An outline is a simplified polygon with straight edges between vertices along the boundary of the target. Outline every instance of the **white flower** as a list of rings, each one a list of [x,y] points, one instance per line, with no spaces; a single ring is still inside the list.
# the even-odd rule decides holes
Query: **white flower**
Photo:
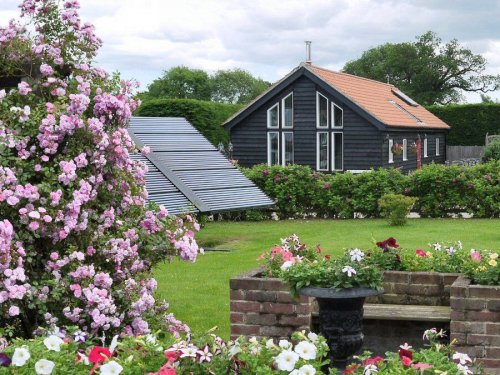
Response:
[[[461,371],[463,375],[472,375],[473,373],[468,367],[468,366],[460,364],[457,364],[457,368]]]
[[[316,372],[315,368],[311,365],[307,364],[308,365],[303,365],[300,369],[299,367],[298,375],[312,375],[316,374]]]
[[[274,347],[275,345],[273,339],[268,339],[266,342],[266,348],[270,349]]]
[[[293,371],[288,374],[290,375],[299,375],[299,370],[295,369]]]
[[[377,372],[378,372],[378,367],[376,365],[370,364],[364,368],[363,375],[372,375]]]
[[[436,243],[434,244],[433,245],[435,251],[440,251],[442,247],[440,243]]]
[[[155,336],[151,334],[149,334],[145,336],[145,341],[148,343],[152,344],[156,344],[157,341]]]
[[[45,359],[41,359],[35,363],[35,370],[38,375],[47,375],[51,374],[55,366],[55,363],[51,361]]]
[[[403,344],[405,345],[400,345],[400,348],[405,350],[409,350],[413,347],[411,346],[407,343]]]
[[[258,341],[256,337],[254,336],[249,339],[249,343],[251,343],[253,345],[257,345],[258,343]]]
[[[85,365],[89,365],[90,363],[88,356],[83,353],[79,352],[77,354],[77,359],[76,363],[81,363]]]
[[[12,357],[12,364],[19,367],[24,366],[27,361],[29,360],[30,356],[29,350],[28,350],[26,346],[23,346],[19,348],[16,348]]]
[[[316,358],[317,350],[315,345],[309,342],[305,341],[300,341],[295,347],[294,351],[302,358],[306,360],[312,360]]]
[[[350,251],[349,256],[350,254],[351,261],[359,262],[360,261],[364,258],[365,254],[358,248],[353,249],[355,250]]]
[[[437,334],[437,329],[435,328],[431,328],[433,329],[429,329],[425,331],[424,330],[423,338],[424,340],[429,339],[429,335],[433,334]]]
[[[182,349],[181,348],[181,353],[180,357],[182,358],[189,357],[196,357],[196,354],[198,350],[198,348],[193,345],[191,345]]]
[[[60,347],[64,342],[61,338],[55,335],[52,335],[48,337],[43,341],[48,350],[60,352]]]
[[[279,345],[280,348],[285,349],[291,349],[292,347],[292,343],[291,343],[287,340],[280,340],[278,345]]]
[[[456,243],[459,249],[461,250],[463,247],[462,242],[461,241],[457,241]]]
[[[115,350],[118,344],[118,337],[120,336],[116,335],[115,335],[112,340],[109,348],[109,349],[112,354]]]
[[[309,340],[311,340],[313,342],[317,341],[318,337],[318,335],[313,332],[309,332],[307,336]]]
[[[0,102],[4,99],[6,95],[6,91],[3,89],[1,90],[0,91]]]
[[[197,352],[199,356],[199,363],[208,362],[210,362],[212,358],[212,353],[210,353],[209,348],[210,347],[206,346],[201,350],[200,350]]]
[[[230,348],[228,352],[230,356],[231,358],[242,351],[240,346],[238,345],[240,344],[236,344]]]
[[[281,265],[280,269],[284,271],[289,269],[294,263],[293,261],[286,261]]]
[[[347,273],[348,277],[352,277],[351,276],[356,274],[356,272],[354,268],[350,266],[345,266],[342,270],[342,272]]]
[[[282,371],[292,371],[294,368],[296,363],[299,359],[299,355],[296,353],[290,350],[285,350],[279,354],[275,359],[278,369]]]
[[[446,249],[448,255],[450,255],[450,256],[454,254],[454,253],[458,250],[453,247],[450,247]]]
[[[471,363],[472,361],[470,357],[467,354],[463,353],[456,352],[453,356],[452,358],[455,360],[459,360],[459,361],[461,365],[465,365],[467,363]]]
[[[123,369],[123,368],[120,364],[115,361],[111,361],[106,363],[100,367],[100,374],[103,375],[116,375],[121,373]]]

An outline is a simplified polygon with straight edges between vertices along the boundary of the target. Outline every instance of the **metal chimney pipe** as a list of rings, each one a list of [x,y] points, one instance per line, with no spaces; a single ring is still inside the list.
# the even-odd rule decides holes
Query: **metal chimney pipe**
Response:
[[[305,41],[306,47],[306,59],[305,63],[308,64],[312,64],[311,55],[311,41]]]

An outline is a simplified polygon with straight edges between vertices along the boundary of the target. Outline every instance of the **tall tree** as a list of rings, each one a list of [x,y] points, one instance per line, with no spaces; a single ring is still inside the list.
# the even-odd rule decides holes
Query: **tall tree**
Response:
[[[163,75],[152,82],[148,87],[148,91],[144,96],[151,98],[180,98],[187,99],[210,100],[211,96],[211,90],[210,77],[205,71],[198,69],[191,69],[185,66],[177,66],[165,71]]]
[[[212,85],[212,100],[216,102],[227,103],[234,103],[243,104],[248,102],[257,96],[269,87],[271,85],[260,78],[256,78],[246,71],[241,69],[236,68],[231,70],[219,70],[211,77]]]
[[[500,75],[491,75],[483,74],[486,67],[486,59],[478,54],[474,54],[471,50],[460,45],[456,38],[445,44],[435,33],[429,31],[417,38],[416,42],[395,43],[388,43],[365,51],[359,59],[350,61],[343,68],[344,72],[393,84],[421,104],[444,104],[458,102],[464,100],[463,91],[484,93],[500,89]]]

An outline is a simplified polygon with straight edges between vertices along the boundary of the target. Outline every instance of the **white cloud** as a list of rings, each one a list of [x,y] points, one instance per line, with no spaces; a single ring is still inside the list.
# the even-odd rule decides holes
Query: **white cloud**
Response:
[[[181,0],[81,0],[82,19],[93,22],[104,44],[97,61],[108,70],[120,70],[125,77],[134,77],[141,81],[144,88],[164,71],[179,64],[211,71],[236,67],[243,68],[271,82],[276,81],[305,58],[304,40],[313,40],[312,58],[316,64],[338,70],[348,61],[358,57],[368,48],[388,42],[410,41],[428,30],[436,31],[445,41],[456,38],[475,52],[483,54],[488,60],[488,73],[500,74],[500,29],[497,25],[500,14],[500,2],[491,0],[476,2],[461,0],[289,0]],[[4,24],[17,13],[18,0],[0,0],[0,24]],[[469,100],[478,100],[478,95],[467,95]],[[500,97],[499,92],[492,97]]]

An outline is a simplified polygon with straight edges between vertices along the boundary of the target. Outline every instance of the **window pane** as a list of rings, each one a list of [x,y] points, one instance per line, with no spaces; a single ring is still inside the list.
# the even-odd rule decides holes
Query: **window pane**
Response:
[[[327,128],[328,126],[328,102],[326,98],[319,94],[318,95],[318,112],[319,110],[318,117],[318,127],[323,127]]]
[[[440,154],[440,149],[439,138],[436,138],[436,156],[439,156]]]
[[[328,170],[328,158],[329,154],[328,149],[328,133],[318,133],[319,135],[318,146],[319,158],[319,162],[318,169],[323,170]]]
[[[407,159],[407,139],[403,139],[403,160],[406,161]]]
[[[270,132],[268,136],[269,138],[269,147],[268,151],[269,155],[269,164],[272,165],[279,164],[279,133],[275,132],[271,133]]]
[[[427,138],[425,138],[424,141],[424,157],[427,157],[428,155],[427,150],[428,152],[427,147]]]
[[[272,128],[276,128],[279,126],[278,119],[278,105],[275,105],[274,107],[268,110],[268,127]]]
[[[293,93],[286,98],[284,100],[284,120],[283,127],[292,128],[293,126]]]
[[[336,127],[342,127],[343,125],[343,112],[341,108],[335,105],[333,105],[333,126]]]
[[[294,162],[294,156],[293,133],[289,132],[285,132],[287,133],[283,133],[283,137],[284,157],[284,165],[293,164]]]
[[[334,154],[333,169],[336,170],[342,170],[343,168],[343,134],[341,133],[335,133],[333,134],[334,140],[333,142],[334,146]]]
[[[388,162],[391,163],[393,163],[393,154],[392,150],[393,144],[393,140],[391,139],[389,139],[389,145],[388,143],[389,148],[388,150],[389,158]]]

